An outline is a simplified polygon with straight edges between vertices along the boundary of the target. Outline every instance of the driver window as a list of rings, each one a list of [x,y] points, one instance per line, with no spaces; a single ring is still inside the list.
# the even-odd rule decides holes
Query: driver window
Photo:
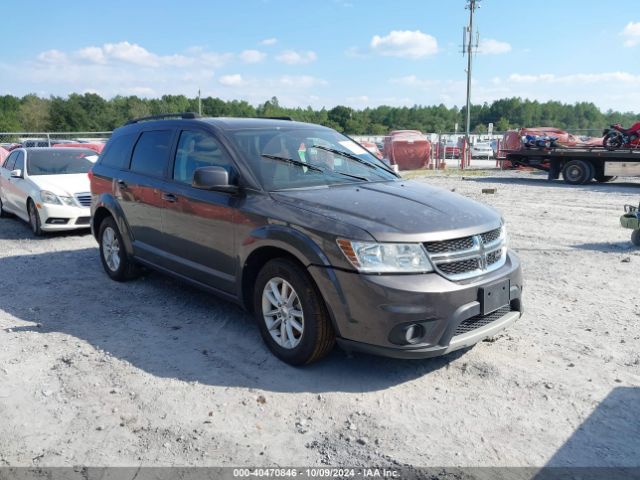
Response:
[[[191,184],[193,177],[194,171],[198,168],[209,166],[221,166],[231,173],[231,161],[217,140],[209,134],[202,132],[185,130],[181,132],[176,153],[173,176],[174,180],[183,183]]]
[[[24,154],[23,152],[19,152],[17,157],[16,160],[14,168],[11,170],[18,170],[18,169],[22,172],[23,176],[25,171],[24,166]]]

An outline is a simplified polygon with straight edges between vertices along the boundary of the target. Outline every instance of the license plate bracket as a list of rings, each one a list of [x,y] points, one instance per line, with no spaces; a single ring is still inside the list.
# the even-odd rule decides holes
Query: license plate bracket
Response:
[[[506,279],[483,287],[480,287],[478,293],[479,300],[482,315],[487,315],[509,304],[510,300],[510,280]]]

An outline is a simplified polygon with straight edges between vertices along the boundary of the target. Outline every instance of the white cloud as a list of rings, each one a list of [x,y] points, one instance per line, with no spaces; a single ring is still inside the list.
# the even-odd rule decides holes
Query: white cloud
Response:
[[[510,52],[513,49],[509,43],[487,38],[488,39],[481,39],[479,43],[478,52],[481,54],[485,54],[489,55],[494,54],[502,54]]]
[[[54,50],[50,50],[40,53],[36,58],[42,62],[52,64],[59,64],[66,63],[68,59],[66,54],[58,50],[52,49]]]
[[[548,84],[573,85],[586,85],[584,84],[595,85],[610,82],[614,82],[628,84],[636,84],[640,83],[640,75],[633,74],[625,72],[607,72],[609,73],[585,74],[577,74],[563,75],[547,74],[531,75],[511,74],[508,78],[509,82],[520,84],[537,84],[541,83]]]
[[[436,80],[420,79],[415,75],[409,75],[404,77],[394,78],[390,79],[391,84],[392,83],[409,87],[428,88],[432,88],[440,83]]]
[[[321,79],[311,76],[306,75],[294,76],[289,76],[285,75],[285,76],[280,77],[279,81],[280,85],[290,87],[304,88],[308,88],[318,86],[323,86],[329,83],[325,80]]]
[[[274,45],[279,41],[275,38],[269,38],[262,40],[260,43],[260,45],[269,46]]]
[[[316,60],[317,56],[315,52],[311,51],[303,52],[298,52],[291,50],[287,50],[282,52],[276,58],[276,60],[282,63],[293,65],[300,64],[307,64],[312,62]]]
[[[233,87],[243,86],[247,82],[245,82],[240,74],[234,74],[230,75],[225,75],[220,77],[218,81],[221,85]]]
[[[102,48],[98,47],[87,47],[77,51],[76,56],[81,59],[93,63],[104,64],[107,60]]]
[[[157,67],[160,63],[160,57],[150,52],[141,46],[124,41],[114,44],[109,43],[102,46],[102,50],[105,57],[136,65],[151,67]]]
[[[629,22],[625,27],[621,33],[625,40],[623,44],[627,47],[633,47],[640,44],[640,22]]]
[[[371,49],[375,52],[385,56],[404,57],[414,59],[436,54],[438,50],[437,40],[432,36],[418,30],[416,31],[392,31],[386,36],[381,36],[375,35],[370,42]]]
[[[246,63],[258,63],[264,60],[266,56],[266,54],[260,51],[256,50],[245,50],[238,55],[242,61]]]

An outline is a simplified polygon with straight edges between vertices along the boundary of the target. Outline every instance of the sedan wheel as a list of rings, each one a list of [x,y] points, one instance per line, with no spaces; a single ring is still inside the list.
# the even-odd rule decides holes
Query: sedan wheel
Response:
[[[28,208],[29,224],[34,235],[36,236],[40,236],[44,233],[41,228],[40,218],[35,205],[33,201],[29,200],[28,204]]]
[[[304,315],[299,296],[290,284],[285,280],[279,277],[275,277],[268,281],[264,288],[262,295],[262,314],[268,331],[275,342],[281,347],[287,349],[293,349],[300,343],[304,330]]]

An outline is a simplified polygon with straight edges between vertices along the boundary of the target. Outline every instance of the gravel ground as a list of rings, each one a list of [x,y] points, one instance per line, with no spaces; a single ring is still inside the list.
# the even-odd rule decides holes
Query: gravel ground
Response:
[[[526,315],[508,330],[470,349],[441,358],[419,361],[403,361],[360,355],[348,356],[336,349],[325,361],[298,370],[276,360],[265,348],[251,319],[237,307],[156,273],[126,284],[111,282],[102,271],[94,238],[84,232],[33,239],[26,225],[13,218],[0,221],[0,466],[206,465],[461,466],[640,466],[640,300],[638,293],[640,250],[632,248],[629,232],[617,223],[623,204],[640,201],[640,180],[626,179],[609,184],[572,187],[535,174],[495,172],[487,176],[418,178],[495,206],[505,215],[512,247],[524,262]],[[482,188],[497,188],[496,194],[481,194]]]

